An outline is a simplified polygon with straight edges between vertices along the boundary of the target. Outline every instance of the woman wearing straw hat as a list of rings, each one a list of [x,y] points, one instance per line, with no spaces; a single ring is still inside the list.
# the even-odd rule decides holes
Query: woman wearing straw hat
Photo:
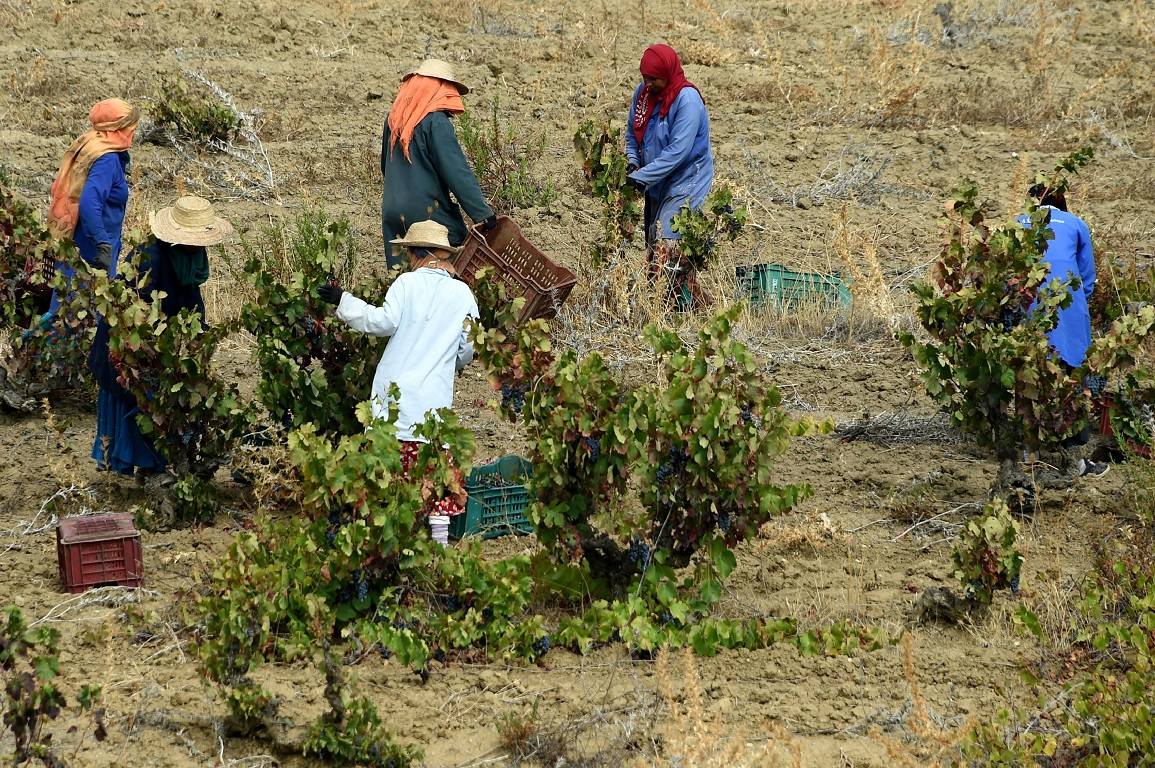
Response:
[[[128,150],[132,143],[140,115],[139,110],[121,99],[107,99],[95,104],[88,115],[92,126],[74,141],[66,152],[52,187],[48,221],[49,230],[57,238],[73,237],[82,258],[88,263],[105,270],[112,270],[121,247],[121,234],[129,192],[125,171],[130,161]],[[60,264],[59,268],[70,280],[73,273],[70,265]],[[59,305],[59,298],[53,294],[50,312],[55,314]]]
[[[157,292],[164,292],[161,307],[164,316],[171,317],[186,309],[196,314],[203,324],[205,317],[205,308],[200,286],[207,281],[210,272],[206,247],[219,244],[234,233],[232,225],[216,215],[210,202],[197,196],[183,196],[173,205],[150,214],[149,221],[155,240],[139,249],[140,259],[139,275],[148,274],[148,282],[141,294],[149,299]],[[130,475],[136,467],[146,474],[164,469],[166,461],[156,450],[152,442],[141,434],[136,422],[139,409],[134,396],[117,382],[118,374],[109,357],[109,325],[101,320],[88,359],[88,366],[99,386],[97,406],[97,433],[92,455],[100,468]]]
[[[449,242],[454,246],[462,245],[468,234],[461,208],[476,222],[483,222],[487,232],[497,225],[496,216],[486,201],[477,179],[458,142],[450,118],[465,111],[461,97],[470,90],[457,79],[450,64],[436,59],[427,59],[415,70],[405,75],[384,125],[380,166],[384,181],[381,213],[383,234],[388,266],[392,268],[403,263],[403,254],[392,246],[409,225],[430,219],[447,227]]]
[[[415,222],[403,236],[392,240],[392,245],[408,249],[413,270],[395,279],[381,307],[374,307],[330,283],[317,289],[321,299],[336,306],[337,317],[353,329],[373,335],[391,337],[379,363],[372,386],[372,404],[374,417],[388,417],[389,388],[393,383],[399,388],[397,434],[402,443],[402,461],[407,471],[416,460],[421,439],[412,431],[432,411],[453,406],[454,374],[474,359],[465,324],[467,319],[479,317],[477,304],[467,284],[454,278],[454,269],[449,259],[461,249],[451,246],[447,227],[433,220]],[[465,511],[450,498],[437,501],[429,518],[435,541],[447,545],[448,517]]]
[[[693,209],[701,208],[712,185],[714,170],[709,133],[709,120],[702,97],[695,85],[687,80],[677,53],[670,46],[659,44],[648,47],[639,64],[643,81],[635,90],[630,114],[632,118],[626,132],[626,147],[629,164],[627,182],[645,195],[644,219],[647,254],[652,276],[656,277],[666,271],[672,273],[674,289],[685,288],[697,307],[709,305],[713,299],[701,289],[694,267],[682,264],[675,241],[681,237],[670,228],[673,218],[686,203]]]

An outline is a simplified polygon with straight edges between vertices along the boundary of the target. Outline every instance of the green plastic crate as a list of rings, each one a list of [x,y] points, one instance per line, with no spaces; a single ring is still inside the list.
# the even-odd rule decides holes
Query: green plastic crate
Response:
[[[849,289],[842,281],[841,274],[837,272],[828,275],[791,271],[780,265],[737,266],[736,276],[740,294],[749,299],[752,306],[774,305],[780,307],[808,303],[817,303],[832,309],[848,308],[852,302]]]
[[[449,536],[455,540],[470,536],[479,536],[484,539],[513,534],[527,534],[532,532],[532,525],[525,516],[528,500],[524,480],[532,475],[532,464],[524,458],[514,455],[508,455],[492,463],[473,468],[466,480],[466,489],[468,496],[465,513],[450,518]],[[487,487],[482,485],[481,478],[498,473],[506,480],[517,484],[500,487]]]

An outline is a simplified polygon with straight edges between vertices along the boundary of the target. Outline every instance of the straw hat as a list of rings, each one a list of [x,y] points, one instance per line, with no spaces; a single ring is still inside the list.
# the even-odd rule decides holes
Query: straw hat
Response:
[[[393,239],[391,243],[405,247],[417,247],[446,250],[454,254],[458,253],[461,249],[450,245],[448,238],[448,229],[443,225],[433,220],[419,221],[410,226],[404,237]]]
[[[419,67],[403,76],[402,82],[413,75],[419,75],[436,78],[447,81],[455,85],[461,95],[469,94],[469,88],[456,78],[453,68],[449,63],[442,60],[430,58],[423,61]]]
[[[211,202],[196,196],[183,196],[176,201],[175,205],[150,213],[149,220],[151,230],[159,240],[172,244],[196,246],[209,246],[218,244],[233,234],[233,226],[225,220],[215,215]]]

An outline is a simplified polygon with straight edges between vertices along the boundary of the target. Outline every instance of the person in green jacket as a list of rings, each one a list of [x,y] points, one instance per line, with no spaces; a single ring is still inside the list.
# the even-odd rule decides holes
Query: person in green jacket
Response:
[[[461,213],[462,207],[474,222],[484,222],[485,232],[497,225],[496,215],[485,199],[479,184],[457,140],[450,117],[465,112],[461,96],[468,93],[468,88],[457,80],[450,65],[437,59],[427,59],[415,70],[405,76],[385,122],[382,141],[381,166],[384,182],[381,215],[387,262],[390,269],[402,263],[405,254],[393,248],[392,242],[416,222],[432,219],[448,228],[450,243],[456,248],[465,241],[468,231]]]

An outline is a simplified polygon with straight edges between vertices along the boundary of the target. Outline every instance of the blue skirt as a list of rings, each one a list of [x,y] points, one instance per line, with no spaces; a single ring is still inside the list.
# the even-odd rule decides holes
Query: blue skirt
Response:
[[[100,387],[97,402],[97,432],[92,455],[101,469],[114,471],[120,474],[132,474],[135,468],[159,471],[165,469],[166,461],[156,450],[151,440],[142,435],[137,424],[136,417],[140,412],[139,408],[129,406],[104,389]]]

